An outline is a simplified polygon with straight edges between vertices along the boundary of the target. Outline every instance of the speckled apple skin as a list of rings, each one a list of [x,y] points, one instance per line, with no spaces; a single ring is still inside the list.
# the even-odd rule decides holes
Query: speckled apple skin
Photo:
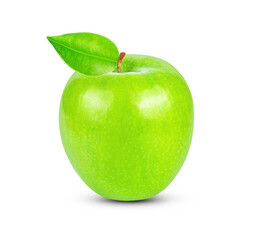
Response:
[[[98,194],[106,198],[123,201],[130,201],[141,200],[153,197],[167,187],[177,174],[184,162],[190,146],[193,130],[194,114],[192,97],[189,89],[185,81],[178,71],[170,64],[158,58],[140,55],[128,55],[122,60],[122,73],[111,73],[99,76],[86,76],[76,72],[72,76],[65,87],[60,104],[60,129],[63,146],[74,169],[87,185]]]

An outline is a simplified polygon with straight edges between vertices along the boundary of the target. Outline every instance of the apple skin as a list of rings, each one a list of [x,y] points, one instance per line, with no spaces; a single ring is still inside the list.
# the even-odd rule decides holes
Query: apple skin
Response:
[[[193,131],[194,113],[192,97],[189,89],[185,81],[178,71],[170,64],[158,58],[141,55],[133,55],[129,54],[123,59],[121,73],[111,73],[99,76],[88,76],[75,72],[68,81],[62,96],[60,106],[60,132],[65,151],[74,169],[82,179],[93,191],[106,198],[123,201],[132,201],[141,200],[153,197],[167,187],[177,174],[184,162],[190,146]]]

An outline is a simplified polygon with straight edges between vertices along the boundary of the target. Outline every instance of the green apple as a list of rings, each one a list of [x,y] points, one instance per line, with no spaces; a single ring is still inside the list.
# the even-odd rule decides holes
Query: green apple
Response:
[[[113,71],[97,75],[86,75],[82,73],[75,72],[68,81],[61,98],[59,118],[62,142],[67,155],[74,169],[82,179],[93,191],[106,198],[123,201],[133,201],[151,198],[165,189],[178,173],[184,162],[190,146],[192,136],[194,116],[192,96],[184,79],[172,65],[161,59],[149,56],[128,54],[118,62],[118,72]]]

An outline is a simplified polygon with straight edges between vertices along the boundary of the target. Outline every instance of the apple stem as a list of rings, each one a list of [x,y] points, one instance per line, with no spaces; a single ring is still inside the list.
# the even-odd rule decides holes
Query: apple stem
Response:
[[[117,72],[120,73],[121,71],[121,64],[123,59],[126,54],[125,52],[121,52],[119,55],[118,61],[117,64]]]

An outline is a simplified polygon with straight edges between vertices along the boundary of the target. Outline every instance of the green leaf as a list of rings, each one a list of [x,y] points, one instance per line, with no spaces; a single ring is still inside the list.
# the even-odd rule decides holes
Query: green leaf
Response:
[[[100,75],[114,71],[116,68],[119,55],[119,52],[115,44],[110,40],[100,35],[91,33],[73,33],[50,37],[46,37],[67,65],[76,71],[86,75]]]

